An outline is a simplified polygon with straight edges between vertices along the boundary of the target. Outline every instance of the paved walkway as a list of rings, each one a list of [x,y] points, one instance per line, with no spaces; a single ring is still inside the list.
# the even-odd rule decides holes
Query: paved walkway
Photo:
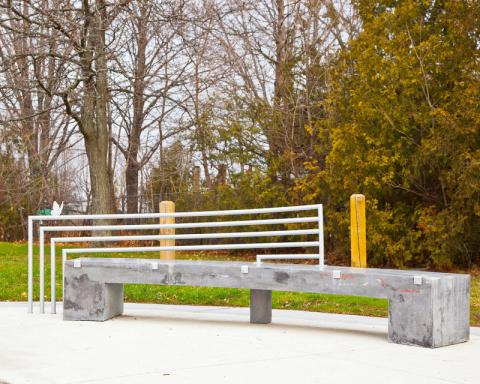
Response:
[[[391,344],[386,341],[387,319],[278,310],[273,311],[273,325],[249,325],[248,308],[198,307],[138,304],[127,304],[125,308],[126,315],[104,323],[62,321],[61,314],[27,315],[25,303],[0,303],[0,383],[99,383],[131,384],[136,383],[237,383],[258,384],[282,383],[297,384],[320,383],[389,383],[465,383],[478,384],[480,380],[478,366],[480,359],[480,329],[472,328],[471,342],[435,350]]]

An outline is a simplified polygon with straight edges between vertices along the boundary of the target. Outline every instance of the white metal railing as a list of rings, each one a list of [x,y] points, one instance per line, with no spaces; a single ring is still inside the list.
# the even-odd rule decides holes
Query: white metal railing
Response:
[[[256,258],[257,263],[261,263],[264,260],[272,260],[277,259],[275,260],[284,259],[294,260],[305,259],[319,259],[318,255],[314,254],[276,254],[268,255],[264,254],[266,255],[257,255]]]
[[[62,253],[62,261],[71,253],[146,252],[168,250],[198,250],[276,248],[291,248],[318,247],[318,254],[306,254],[302,258],[317,258],[320,265],[324,266],[323,221],[323,208],[321,204],[312,205],[285,207],[216,211],[178,212],[170,213],[114,214],[51,216],[29,216],[28,221],[28,312],[33,313],[33,258],[34,222],[40,222],[39,231],[39,269],[40,313],[44,313],[44,289],[45,285],[44,272],[45,265],[44,250],[45,232],[56,232],[142,230],[177,228],[217,228],[222,227],[306,223],[317,223],[317,228],[285,230],[215,233],[158,235],[100,236],[58,237],[51,238],[51,310],[54,314],[56,310],[56,299],[55,295],[56,275],[55,244],[60,242],[64,243],[81,242],[113,242],[129,240],[153,240],[176,239],[180,240],[195,239],[242,238],[307,235],[318,234],[318,241],[261,243],[173,246],[161,247],[142,247],[84,248],[64,249]],[[316,210],[318,216],[271,219],[263,219],[230,221],[198,222],[167,224],[92,225],[46,226],[41,225],[44,221],[89,220],[144,219],[157,219],[167,217],[182,218],[245,215],[253,215],[305,211]],[[262,259],[280,258],[285,259],[299,259],[300,255],[262,255]]]

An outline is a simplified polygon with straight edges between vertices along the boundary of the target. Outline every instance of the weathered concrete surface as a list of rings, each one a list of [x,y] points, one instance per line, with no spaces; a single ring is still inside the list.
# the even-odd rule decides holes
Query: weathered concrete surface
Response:
[[[268,291],[275,290],[341,294],[389,298],[389,341],[401,344],[412,344],[427,347],[439,347],[468,341],[469,335],[469,275],[396,270],[369,269],[338,267],[321,267],[314,265],[268,264],[180,260],[172,261],[161,260],[81,258],[81,268],[75,268],[73,260],[66,262],[65,269],[65,320],[104,320],[109,318],[105,313],[113,314],[120,305],[121,296],[99,294],[105,291],[96,286],[94,282],[113,284],[133,283],[243,288]],[[85,293],[78,293],[83,282],[87,282]],[[254,318],[260,312],[259,305],[255,304]],[[267,320],[269,308],[265,308],[262,316]]]
[[[472,328],[471,342],[438,349],[417,348],[387,343],[387,319],[293,311],[273,310],[274,323],[266,325],[249,324],[248,308],[202,307],[134,304],[125,304],[125,315],[106,322],[63,322],[61,311],[56,315],[27,314],[27,303],[0,303],[0,380],[15,384],[63,384],[70,383],[125,384],[173,383],[178,384],[242,384],[246,383],[307,384],[319,383],[398,384],[412,383],[431,384],[478,384],[478,360],[480,353],[480,328]]]
[[[79,276],[64,280],[64,320],[77,320],[104,321],[119,315],[123,313],[123,284],[110,284],[102,282],[91,281],[86,273]]]
[[[444,278],[433,278],[430,282],[430,287],[421,294],[405,292],[405,289],[392,292],[389,296],[389,339],[394,342],[405,344],[415,344],[427,347],[439,347],[454,344],[468,340],[470,297],[469,292],[470,288],[469,279],[461,278],[465,275],[458,275],[459,279],[455,275]]]
[[[267,324],[271,323],[272,319],[272,290],[262,290],[250,289],[250,322],[258,324]]]

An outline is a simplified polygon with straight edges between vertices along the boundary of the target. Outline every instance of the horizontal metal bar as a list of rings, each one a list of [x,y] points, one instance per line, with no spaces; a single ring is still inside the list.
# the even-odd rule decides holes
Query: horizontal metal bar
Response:
[[[190,234],[166,235],[142,235],[120,236],[100,236],[90,237],[86,236],[80,237],[57,237],[51,238],[51,241],[56,242],[91,242],[114,241],[154,240],[173,239],[183,240],[192,239],[206,239],[229,238],[269,237],[280,236],[292,236],[317,234],[318,230],[316,229],[309,229],[307,230],[296,230],[274,231],[245,232],[227,233]]]
[[[283,260],[281,259],[290,260],[314,259],[315,259],[319,260],[320,265],[321,263],[321,255],[319,254],[273,254],[271,255],[257,255],[256,258],[257,263],[261,263],[264,260]]]
[[[257,260],[260,259],[272,260],[275,259],[317,259],[321,256],[318,254],[276,254],[274,255],[257,255]]]
[[[178,217],[176,218],[185,217],[220,216],[242,215],[249,214],[263,214],[270,213],[293,212],[315,210],[322,204],[316,204],[314,205],[308,205],[284,207],[249,209],[214,211],[198,211],[186,212],[164,213],[150,213],[128,214],[98,214],[76,215],[44,216],[29,216],[32,220],[41,221],[64,220],[89,220],[112,219],[143,218]]]
[[[260,225],[283,224],[318,222],[318,217],[301,217],[299,218],[284,218],[276,219],[254,220],[233,221],[213,222],[184,223],[168,224],[149,224],[127,225],[96,225],[90,226],[50,226],[40,227],[41,230],[48,232],[87,231],[114,230],[136,230],[151,229],[174,228],[197,228],[218,227],[239,226]]]
[[[289,248],[312,247],[318,247],[319,243],[318,241],[313,241],[311,242],[301,242],[279,243],[259,243],[237,244],[200,245],[184,246],[166,246],[144,247],[126,247],[92,248],[79,248],[63,249],[63,254],[96,253],[119,253],[142,252],[149,252],[165,250],[209,250],[244,249],[277,248]]]

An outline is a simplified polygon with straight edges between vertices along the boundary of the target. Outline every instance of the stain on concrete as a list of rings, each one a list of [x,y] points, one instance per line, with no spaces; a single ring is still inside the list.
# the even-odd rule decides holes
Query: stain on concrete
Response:
[[[166,273],[164,277],[161,281],[161,284],[168,285],[169,283],[169,275],[167,274]]]
[[[173,277],[173,284],[178,285],[184,285],[186,284],[185,281],[182,280],[182,274],[179,272],[175,272],[177,273],[174,273],[172,277]]]
[[[65,299],[63,302],[63,306],[64,310],[70,310],[72,309],[76,311],[80,310],[84,310],[83,309],[77,302],[70,301],[72,300]]]
[[[289,280],[290,276],[287,272],[275,272],[274,277],[274,279],[277,283],[282,284],[287,284],[288,280]]]

